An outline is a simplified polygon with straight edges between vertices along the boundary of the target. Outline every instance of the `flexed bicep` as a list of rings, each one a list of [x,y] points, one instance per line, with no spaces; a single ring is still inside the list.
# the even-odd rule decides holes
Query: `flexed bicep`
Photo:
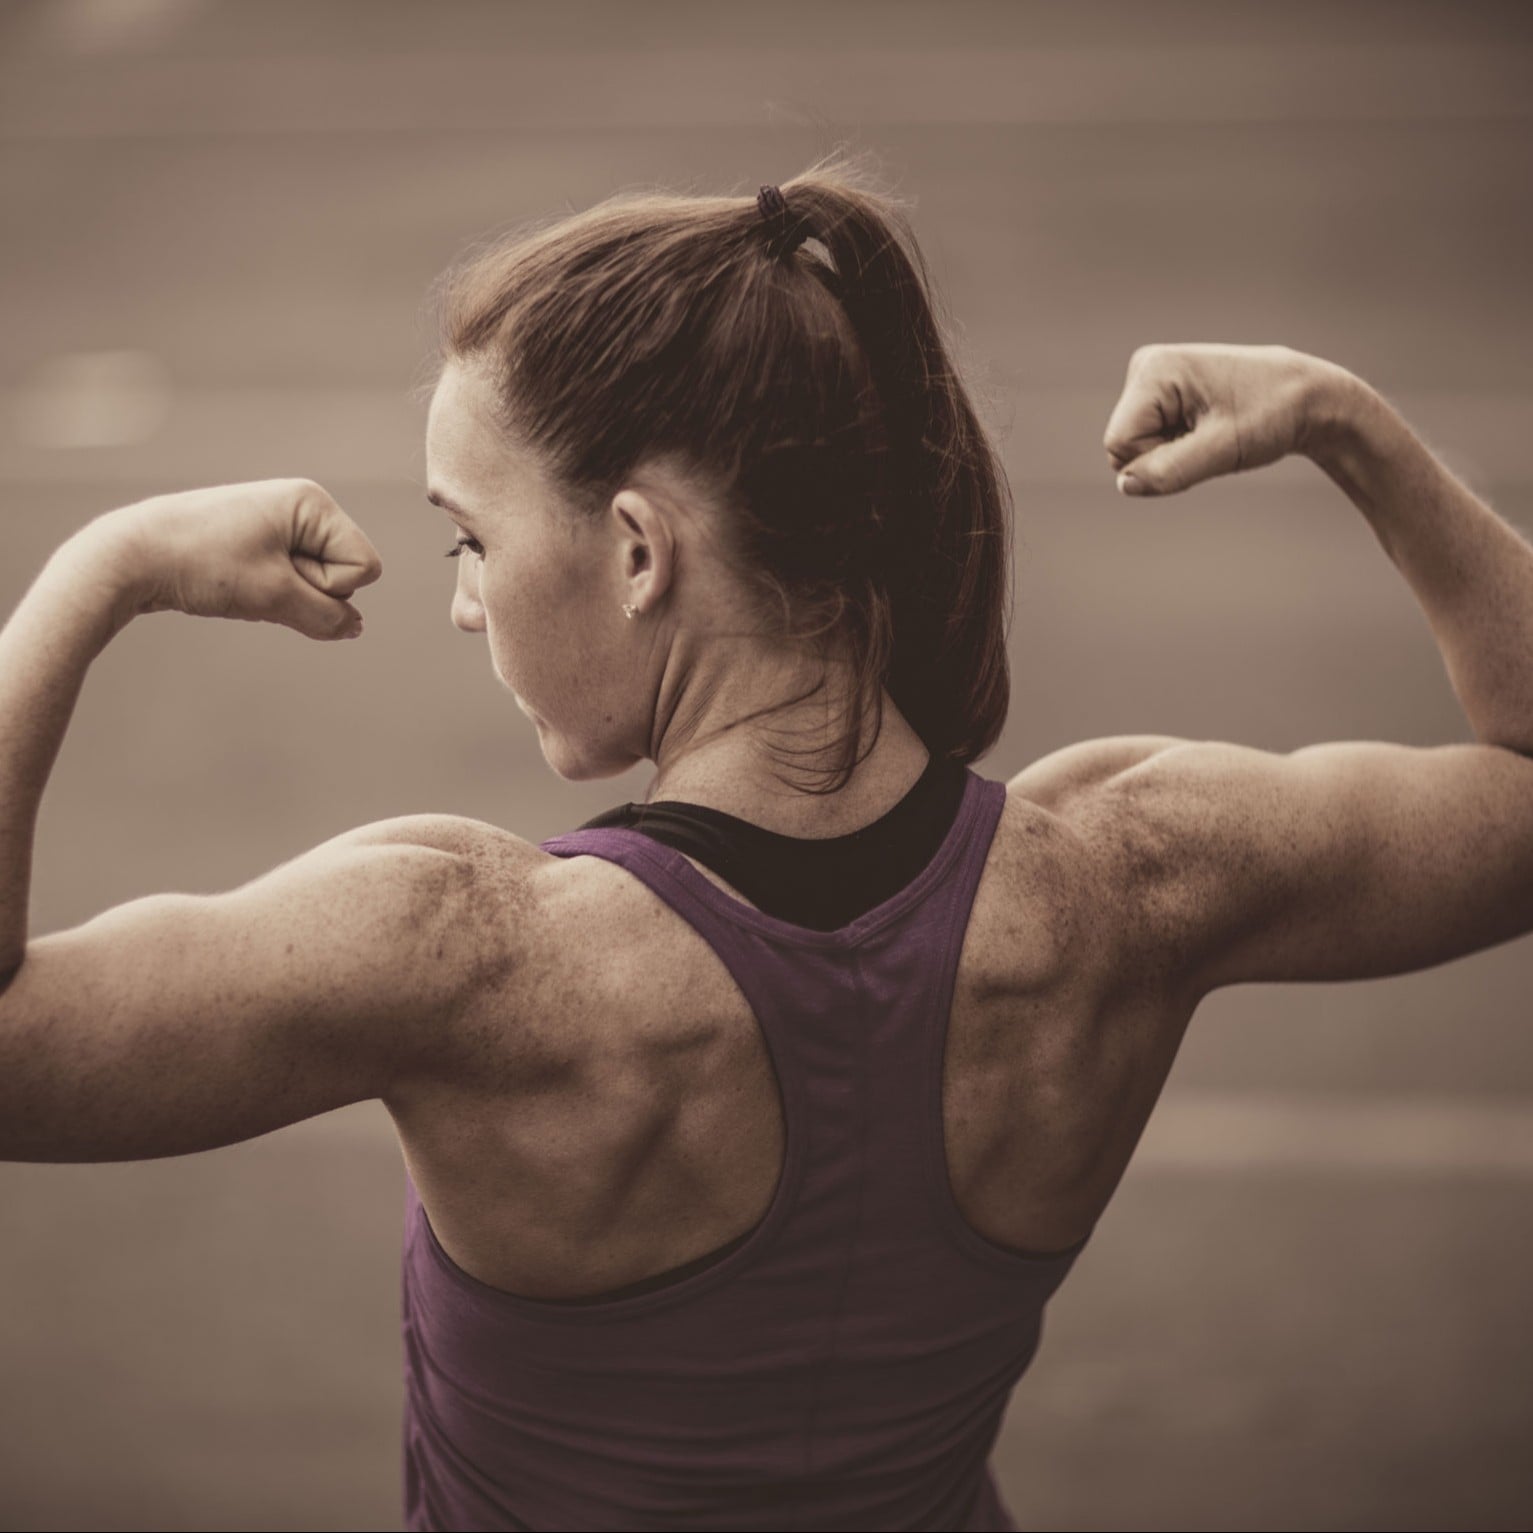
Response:
[[[384,1094],[402,1073],[420,1066],[481,974],[473,950],[473,862],[441,847],[388,839],[368,827],[336,838],[225,894],[153,894],[110,909],[77,927],[33,939],[0,1000],[0,1160],[103,1161],[178,1155],[234,1143],[335,1108]]]
[[[1323,743],[1280,755],[1224,742],[1194,742],[1164,750],[1108,780],[1076,816],[1118,874],[1128,944],[1145,959],[1174,965],[1195,995],[1237,983],[1339,981],[1394,975],[1431,967],[1533,932],[1533,759],[1501,747],[1478,744],[1415,748],[1381,741]]]

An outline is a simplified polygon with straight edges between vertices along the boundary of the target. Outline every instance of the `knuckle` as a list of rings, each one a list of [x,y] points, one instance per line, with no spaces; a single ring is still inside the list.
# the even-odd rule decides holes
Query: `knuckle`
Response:
[[[318,483],[311,478],[300,476],[287,481],[290,492],[300,498],[327,501],[331,498]]]

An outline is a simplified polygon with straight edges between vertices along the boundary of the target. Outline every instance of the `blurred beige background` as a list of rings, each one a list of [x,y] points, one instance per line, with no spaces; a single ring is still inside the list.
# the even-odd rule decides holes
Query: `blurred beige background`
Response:
[[[845,139],[872,148],[917,203],[916,226],[1005,450],[1018,508],[1013,714],[983,773],[998,778],[1070,740],[1151,731],[1283,749],[1339,737],[1431,744],[1471,738],[1415,601],[1356,512],[1315,468],[1299,462],[1150,504],[1117,497],[1099,443],[1131,350],[1147,340],[1282,342],[1338,360],[1377,384],[1484,497],[1526,532],[1532,524],[1533,10],[1523,4],[535,4],[58,0],[0,7],[0,322],[0,603],[7,614],[52,547],[96,512],[160,490],[295,473],[319,478],[366,528],[385,560],[358,645],[318,646],[287,630],[159,615],[132,626],[94,666],[42,810],[32,930],[55,930],[146,892],[227,888],[353,824],[417,810],[470,814],[539,840],[644,791],[647,774],[569,785],[552,774],[476,638],[451,628],[447,519],[423,504],[424,289],[468,239],[644,181],[748,195]],[[995,1453],[1003,1491],[1025,1525],[1066,1529],[1525,1528],[1532,1522],[1533,946],[1526,938],[1430,972],[1351,985],[1236,988],[1205,1002],[1139,1158],[1062,1294]],[[7,1528],[397,1528],[401,1167],[382,1108],[369,1103],[242,1146],[182,1160],[104,1166],[0,1166],[0,1526]]]

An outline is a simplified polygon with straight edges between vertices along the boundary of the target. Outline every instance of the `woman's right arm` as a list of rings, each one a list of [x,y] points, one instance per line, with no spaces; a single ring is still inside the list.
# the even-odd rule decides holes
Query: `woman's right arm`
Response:
[[[1422,748],[1370,741],[1313,745],[1282,755],[1218,741],[1163,744],[1068,796],[1060,812],[1077,827],[1121,901],[1124,960],[1173,975],[1195,997],[1224,985],[1263,981],[1331,981],[1382,976],[1430,967],[1533,931],[1533,547],[1450,473],[1386,401],[1343,369],[1280,347],[1142,347],[1107,432],[1108,457],[1150,497],[1299,451],[1315,459],[1362,511],[1421,603],[1478,742]]]

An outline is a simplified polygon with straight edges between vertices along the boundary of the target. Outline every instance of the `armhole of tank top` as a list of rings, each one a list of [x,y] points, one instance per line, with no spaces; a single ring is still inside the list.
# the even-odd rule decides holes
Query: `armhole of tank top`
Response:
[[[1006,784],[996,780],[978,829],[966,840],[962,876],[948,905],[939,968],[934,975],[930,997],[936,1016],[931,1030],[927,1065],[925,1129],[929,1191],[937,1218],[962,1251],[994,1269],[1013,1276],[1057,1273],[1060,1277],[1090,1239],[1090,1233],[1070,1248],[1057,1252],[1024,1251],[994,1242],[973,1228],[960,1210],[952,1184],[948,1163],[943,1108],[944,1065],[961,951],[988,855],[1005,810]]]

